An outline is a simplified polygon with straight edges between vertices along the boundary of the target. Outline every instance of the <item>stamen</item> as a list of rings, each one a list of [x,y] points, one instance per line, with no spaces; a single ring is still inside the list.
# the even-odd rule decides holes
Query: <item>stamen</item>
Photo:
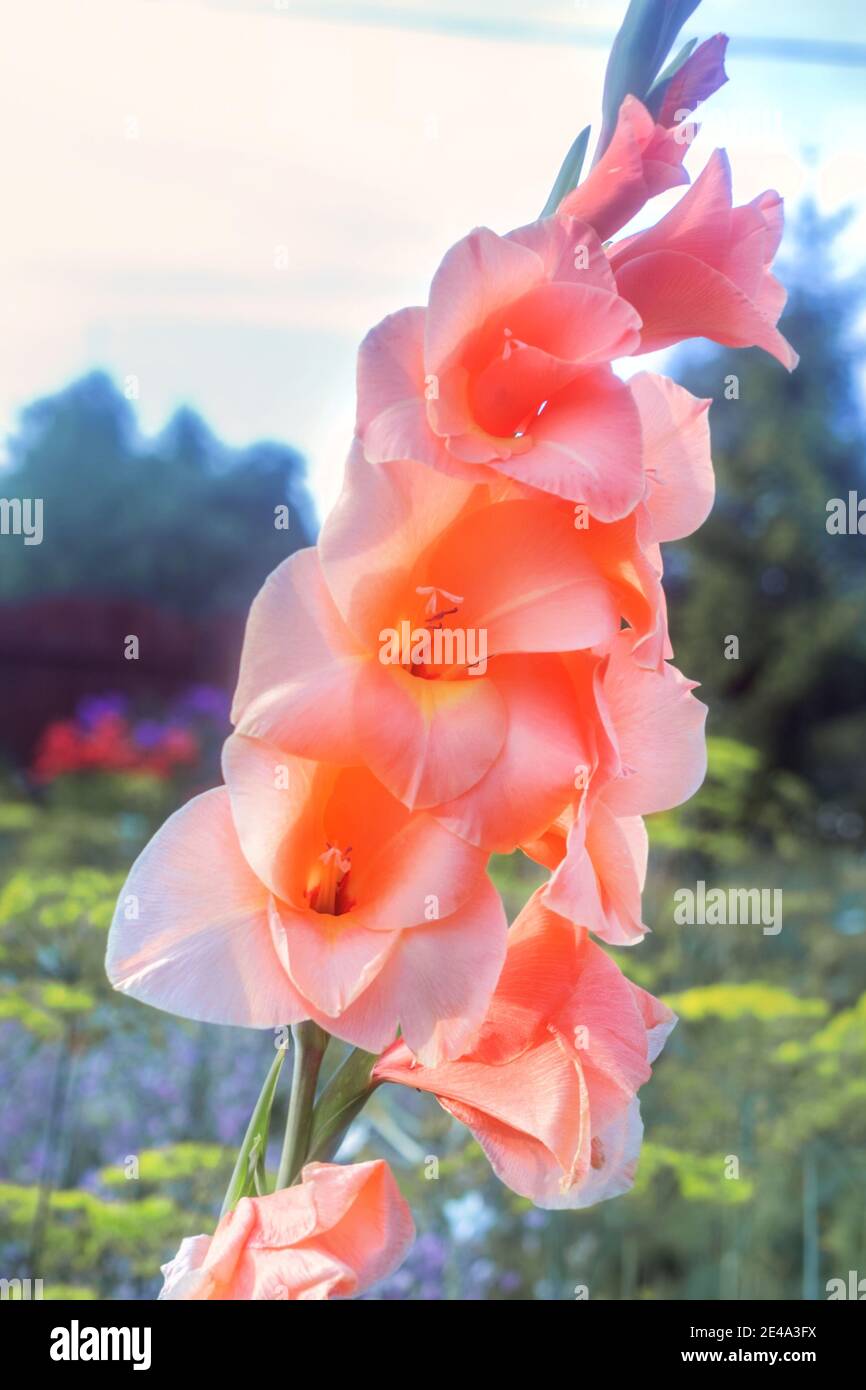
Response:
[[[512,351],[527,347],[526,343],[514,337],[513,332],[510,328],[506,327],[503,331],[505,340],[502,353],[502,357],[506,362],[510,358]]]
[[[437,586],[416,586],[416,593],[420,596],[429,596],[424,610],[428,615],[436,616],[439,606],[443,599],[458,606],[463,603],[464,598]],[[457,610],[452,608],[451,612]]]
[[[350,853],[351,845],[344,851],[337,846],[328,843],[326,850],[320,855],[311,875],[306,895],[311,908],[320,913],[332,915],[337,915],[346,908],[344,903],[341,907],[341,894],[351,867]]]
[[[343,874],[347,873],[351,867],[351,863],[349,859],[344,857],[344,852],[347,857],[352,847],[350,845],[345,852],[341,851],[337,846],[329,844],[327,849],[319,856],[321,862],[325,864],[335,863]]]
[[[444,609],[434,614],[429,618],[425,620],[425,626],[437,628],[441,628],[443,624],[441,620],[448,616],[455,614],[459,611],[457,605],[455,607]]]

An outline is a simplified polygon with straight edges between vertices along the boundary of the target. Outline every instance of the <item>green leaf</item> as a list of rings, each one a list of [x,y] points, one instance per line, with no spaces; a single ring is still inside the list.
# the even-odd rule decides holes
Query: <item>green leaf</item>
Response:
[[[287,1049],[281,1045],[269,1071],[242,1143],[220,1213],[221,1217],[233,1210],[239,1200],[256,1190],[255,1169],[267,1146],[272,1105],[277,1084]]]
[[[372,1079],[371,1073],[378,1056],[356,1047],[334,1074],[322,1092],[314,1111],[312,1133],[309,1149],[310,1160],[329,1161],[337,1150],[351,1123],[363,1107],[379,1083]]]
[[[567,153],[541,215],[542,219],[553,215],[564,197],[578,185],[586,155],[591,128],[588,124],[578,135]]]

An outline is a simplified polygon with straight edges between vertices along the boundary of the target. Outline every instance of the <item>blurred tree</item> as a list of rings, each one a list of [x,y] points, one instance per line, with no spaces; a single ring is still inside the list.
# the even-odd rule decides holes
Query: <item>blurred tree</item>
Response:
[[[833,268],[834,242],[847,217],[823,218],[807,203],[796,222],[782,279],[792,289],[783,329],[802,357],[798,369],[790,376],[773,360],[758,351],[691,349],[672,373],[697,395],[712,397],[711,422],[718,493],[713,513],[693,539],[666,550],[673,641],[679,666],[700,680],[712,712],[710,731],[746,740],[760,751],[761,764],[741,805],[744,825],[773,794],[770,783],[782,773],[793,773],[811,783],[826,803],[823,828],[851,839],[861,834],[866,792],[859,770],[866,733],[866,591],[862,582],[865,535],[828,533],[828,501],[856,491],[866,496],[866,435],[858,395],[863,346],[854,336],[863,295],[861,279],[840,279]],[[738,638],[738,657],[726,657],[728,638]]]
[[[40,546],[6,545],[0,579],[0,601],[68,593],[145,599],[192,616],[229,611],[243,613],[267,573],[292,551],[314,540],[315,512],[305,484],[302,456],[284,444],[265,442],[235,451],[219,443],[192,409],[180,409],[157,439],[141,440],[131,406],[106,374],[95,372],[26,408],[9,446],[9,464],[0,482],[4,495],[43,499],[44,539]],[[278,507],[288,508],[276,525]]]

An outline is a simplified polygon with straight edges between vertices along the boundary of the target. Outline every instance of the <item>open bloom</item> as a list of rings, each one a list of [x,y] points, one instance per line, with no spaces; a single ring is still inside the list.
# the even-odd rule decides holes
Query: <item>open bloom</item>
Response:
[[[657,573],[636,552],[633,521],[576,529],[573,507],[539,493],[494,499],[490,487],[468,485],[407,461],[373,465],[356,442],[349,459],[343,494],[323,527],[318,549],[296,553],[270,576],[251,609],[233,712],[236,728],[302,757],[365,765],[405,806],[428,810],[473,843],[490,850],[512,849],[521,839],[543,830],[567,799],[577,765],[584,764],[591,709],[560,656],[612,639],[623,617],[655,634],[663,615]]]
[[[633,654],[640,665],[658,670],[663,659],[672,656],[668,635],[665,599],[661,582],[663,570],[660,543],[683,538],[701,526],[713,505],[714,485],[708,418],[710,400],[697,398],[668,378],[643,371],[632,378],[630,384],[641,421],[645,483],[641,500],[627,517],[610,524],[586,517],[582,544],[585,553],[606,580],[618,612],[634,634]],[[570,504],[551,500],[563,509]]]
[[[380,1160],[351,1166],[310,1163],[303,1170],[300,1183],[260,1198],[242,1198],[235,1209],[222,1218],[212,1238],[204,1235],[184,1239],[175,1258],[162,1267],[164,1283],[160,1299],[201,1301],[276,1300],[321,1300],[356,1296],[400,1266],[414,1237],[413,1219],[387,1164]]]
[[[655,119],[635,96],[627,96],[620,107],[616,127],[604,154],[583,182],[560,202],[558,213],[576,217],[590,224],[604,242],[633,218],[650,198],[690,180],[682,164],[693,132],[687,119],[694,109],[728,80],[724,70],[725,35],[717,35],[699,46],[671,81]]]
[[[699,178],[674,208],[653,227],[615,244],[608,250],[619,293],[637,309],[642,321],[639,352],[653,351],[692,337],[705,337],[729,347],[762,347],[791,371],[797,364],[797,355],[776,327],[787,296],[770,269],[783,232],[783,202],[774,191],[766,191],[745,206],[733,208],[730,167],[724,151],[716,150]]]
[[[444,1108],[467,1126],[482,1146],[499,1178],[515,1191],[547,1209],[583,1207],[625,1191],[633,1182],[642,1133],[637,1094],[676,1019],[671,1010],[630,982],[587,934],[547,909],[536,892],[510,929],[506,962],[480,1034],[463,1057],[432,1069],[418,1063],[403,1040],[395,1043],[376,1063],[374,1077],[434,1093]]]
[[[510,480],[474,485],[406,460],[371,464],[357,439],[348,458],[343,493],[323,526],[318,548],[290,556],[266,581],[250,612],[233,712],[237,728],[299,756],[346,764],[363,763],[406,806],[430,811],[457,833],[489,851],[505,851],[543,832],[570,798],[576,768],[587,764],[594,715],[589,694],[563,657],[611,641],[625,620],[634,635],[634,657],[643,667],[658,668],[669,652],[659,543],[690,533],[705,517],[714,497],[706,402],[662,377],[643,372],[631,385],[644,443],[640,501],[630,515],[612,523],[581,515],[574,504]]]
[[[584,782],[541,837],[522,845],[526,853],[552,871],[550,881],[540,890],[545,905],[614,945],[628,945],[640,940],[647,930],[641,920],[641,896],[647,865],[647,839],[641,816],[670,808],[690,798],[701,784],[706,770],[705,722],[708,709],[691,694],[696,686],[667,662],[658,670],[646,670],[635,661],[632,638],[624,631],[609,646],[598,669],[599,701],[615,755],[588,768]]]
[[[506,922],[500,899],[485,873],[486,856],[428,816],[411,814],[363,768],[339,768],[295,758],[261,741],[233,735],[223,753],[227,786],[199,795],[171,817],[135,862],[118,904],[108,943],[107,974],[117,989],[186,1018],[265,1028],[312,1018],[330,1033],[371,1051],[378,1051],[395,1037],[398,1024],[419,1054],[432,1061],[459,1051],[482,1018],[504,956]]]
[[[486,228],[478,228],[448,251],[433,280],[427,309],[409,308],[387,318],[365,338],[359,354],[357,431],[371,463],[410,458],[460,477],[482,482],[500,474],[588,506],[593,516],[612,521],[629,513],[643,490],[640,425],[629,387],[614,375],[609,362],[634,350],[639,343],[640,318],[617,294],[616,283],[597,235],[587,224],[562,216],[540,221],[501,237]]]

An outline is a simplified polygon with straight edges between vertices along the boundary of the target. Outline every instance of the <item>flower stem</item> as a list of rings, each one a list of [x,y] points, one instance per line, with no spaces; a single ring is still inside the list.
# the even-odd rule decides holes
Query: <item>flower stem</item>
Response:
[[[295,1181],[306,1159],[309,1146],[317,1081],[320,1068],[329,1040],[329,1035],[311,1020],[292,1027],[294,1049],[292,1087],[284,1140],[275,1189],[287,1187]]]
[[[317,1161],[328,1161],[334,1156],[350,1125],[380,1083],[371,1077],[371,1071],[377,1060],[377,1056],[356,1047],[336,1071],[323,1091],[315,1108],[308,1158]]]

